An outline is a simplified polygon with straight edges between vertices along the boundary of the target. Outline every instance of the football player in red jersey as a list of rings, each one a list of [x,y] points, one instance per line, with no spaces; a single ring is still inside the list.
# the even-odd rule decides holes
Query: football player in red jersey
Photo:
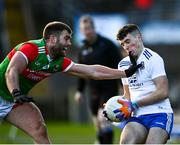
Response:
[[[62,72],[81,77],[86,77],[96,79],[116,79],[124,77],[130,76],[142,65],[133,65],[125,71],[120,71],[116,69],[113,69],[99,65],[84,65],[75,63],[69,58],[65,57],[66,51],[71,45],[71,36],[72,32],[71,28],[67,25],[61,22],[49,22],[45,27],[43,33],[43,38],[38,40],[33,40],[22,43],[16,46],[7,56],[0,65],[0,119],[4,118],[12,124],[19,128],[32,137],[35,143],[40,144],[49,144],[50,140],[48,136],[45,123],[41,113],[37,106],[33,102],[33,98],[27,96],[28,93],[35,84],[47,77],[56,72]]]

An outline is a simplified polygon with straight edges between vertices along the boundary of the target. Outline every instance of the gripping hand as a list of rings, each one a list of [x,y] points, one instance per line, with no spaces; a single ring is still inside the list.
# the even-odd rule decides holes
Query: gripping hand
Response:
[[[119,103],[123,106],[121,108],[114,110],[114,113],[117,113],[116,117],[120,119],[121,119],[122,115],[125,119],[128,119],[131,115],[132,111],[136,110],[136,108],[137,110],[139,106],[138,106],[136,102],[131,103],[133,102],[126,100],[118,100],[118,104]]]
[[[12,95],[14,98],[14,103],[22,103],[20,104],[27,102],[34,102],[34,101],[32,97],[28,97],[21,92],[20,90],[15,89],[12,91]]]
[[[133,57],[131,52],[129,52],[129,54],[130,60],[132,64],[129,68],[125,70],[126,76],[129,77],[133,75],[137,70],[143,66],[143,64],[141,63],[137,65],[135,58]]]

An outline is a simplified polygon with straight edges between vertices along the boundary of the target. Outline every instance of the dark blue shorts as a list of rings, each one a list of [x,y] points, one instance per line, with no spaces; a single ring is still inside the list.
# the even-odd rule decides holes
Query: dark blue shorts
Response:
[[[174,120],[174,116],[173,113],[157,113],[155,114],[149,114],[143,115],[136,117],[132,117],[126,121],[126,125],[129,122],[137,122],[143,125],[148,130],[153,127],[158,127],[163,129],[166,130],[169,135],[170,136],[172,129]]]

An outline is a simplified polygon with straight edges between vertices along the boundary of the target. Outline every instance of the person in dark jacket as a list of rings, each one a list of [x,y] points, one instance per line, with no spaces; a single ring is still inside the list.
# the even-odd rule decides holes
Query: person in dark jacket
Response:
[[[109,98],[113,96],[118,95],[119,85],[119,80],[105,80],[101,81],[97,80],[90,80],[92,79],[86,80],[82,78],[78,79],[78,84],[77,91],[75,95],[75,100],[78,102],[82,101],[83,97],[83,92],[85,88],[86,84],[88,84],[90,92],[90,109],[92,114],[93,122],[96,128],[97,134],[97,141],[101,144],[112,144],[113,142],[113,132],[111,124],[107,121],[105,119],[103,115],[102,117],[102,111],[103,105]],[[79,63],[92,65],[95,64],[99,64],[113,68],[117,68],[118,63],[121,59],[119,50],[113,42],[97,33],[96,32],[93,20],[89,15],[85,15],[80,18],[80,29],[82,33],[85,37],[85,40],[83,40],[83,45],[80,50],[79,56],[78,57]]]

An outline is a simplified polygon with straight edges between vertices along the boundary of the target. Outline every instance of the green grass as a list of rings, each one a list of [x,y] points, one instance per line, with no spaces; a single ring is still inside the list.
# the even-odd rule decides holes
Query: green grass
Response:
[[[92,124],[84,124],[74,123],[60,122],[56,122],[48,121],[47,124],[49,136],[53,144],[94,144],[95,138],[95,132],[94,128]],[[29,144],[33,143],[32,139],[23,132],[19,130],[17,132],[16,138],[14,139],[10,139],[8,135],[11,128],[11,125],[5,122],[2,122],[1,126],[0,124],[0,144]],[[120,129],[116,128],[114,128],[115,132],[115,136],[114,143],[117,144],[119,143]],[[180,143],[180,139],[178,138],[175,139],[171,138],[171,139],[169,142],[169,143],[174,144],[178,144]]]
[[[54,122],[50,121],[52,122],[47,122],[48,131],[50,138],[54,144],[93,144],[95,140],[95,131],[93,126],[91,125],[93,124],[84,124],[72,123],[58,122]],[[19,129],[17,132],[16,138],[14,139],[10,139],[8,136],[11,125],[5,122],[3,122],[0,126],[0,144],[12,144],[10,143],[19,144],[29,144],[33,143],[31,138],[21,131]],[[117,128],[115,128],[115,139],[114,143],[116,143],[116,145],[119,141],[120,130]]]

